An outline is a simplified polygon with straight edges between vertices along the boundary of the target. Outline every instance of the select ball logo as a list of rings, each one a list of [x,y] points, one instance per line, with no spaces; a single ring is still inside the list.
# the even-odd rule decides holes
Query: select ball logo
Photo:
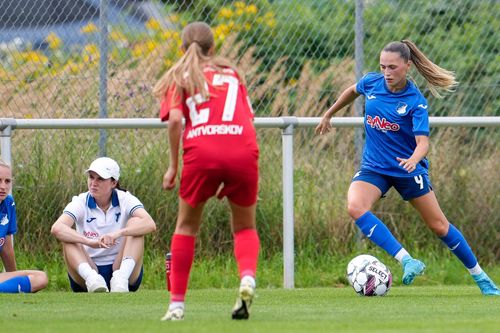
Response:
[[[371,265],[367,266],[367,271],[372,273],[374,275],[378,276],[380,280],[386,282],[388,279],[388,274],[381,269],[374,265]]]
[[[2,237],[0,239],[0,248],[4,245],[5,241],[5,239],[6,238]]]

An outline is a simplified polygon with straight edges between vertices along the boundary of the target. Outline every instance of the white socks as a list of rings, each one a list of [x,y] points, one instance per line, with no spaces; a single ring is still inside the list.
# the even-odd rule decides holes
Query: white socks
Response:
[[[254,288],[256,287],[256,283],[255,278],[249,275],[246,275],[242,277],[240,285],[241,284],[249,284]]]
[[[174,301],[169,304],[169,311],[173,310],[177,308],[182,308],[184,311],[185,305],[185,303],[183,302],[178,301]]]
[[[120,268],[113,273],[114,276],[118,276],[124,279],[129,279],[133,271],[136,264],[135,260],[131,257],[126,257],[124,258],[123,258],[121,263]]]
[[[409,254],[403,247],[402,249],[398,251],[394,258],[400,262],[400,264],[402,264],[402,260],[406,255],[410,255]]]
[[[79,275],[86,281],[91,276],[95,274],[97,275],[98,274],[93,268],[92,270],[91,266],[86,262],[79,264],[77,270]]]
[[[479,264],[476,264],[475,266],[469,269],[468,270],[471,275],[478,275],[482,273],[483,271]]]

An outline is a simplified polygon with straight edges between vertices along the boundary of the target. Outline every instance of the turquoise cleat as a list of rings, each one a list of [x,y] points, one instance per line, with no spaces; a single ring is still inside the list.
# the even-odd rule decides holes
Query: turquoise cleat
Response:
[[[481,273],[476,275],[472,275],[473,278],[477,284],[480,289],[482,294],[485,295],[500,296],[500,291],[495,284],[484,271]]]
[[[416,276],[421,275],[423,274],[426,267],[424,263],[408,255],[403,258],[402,262],[404,271],[402,280],[404,285],[410,285],[414,280]]]

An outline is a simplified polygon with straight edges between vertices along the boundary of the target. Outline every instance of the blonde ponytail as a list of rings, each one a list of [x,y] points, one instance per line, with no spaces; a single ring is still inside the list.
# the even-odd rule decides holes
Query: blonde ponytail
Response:
[[[153,95],[159,99],[164,98],[167,91],[170,87],[174,87],[174,94],[173,98],[176,99],[181,96],[184,90],[192,96],[197,93],[201,94],[205,100],[209,98],[208,86],[203,73],[203,69],[204,65],[210,65],[215,67],[215,69],[227,68],[231,68],[238,72],[230,61],[222,57],[213,57],[214,49],[214,37],[209,25],[203,22],[194,22],[189,24],[183,29],[181,37],[183,43],[181,48],[185,51],[183,55],[159,80],[155,85],[153,89]],[[241,82],[244,82],[243,78],[239,74]]]
[[[153,94],[159,99],[163,98],[168,88],[173,85],[175,88],[176,94],[178,94],[185,90],[191,95],[197,93],[201,93],[204,98],[208,98],[208,91],[205,82],[201,63],[209,61],[210,57],[204,55],[201,48],[195,41],[189,45],[181,58],[162,76],[153,89]]]
[[[410,40],[403,40],[400,42],[391,42],[384,47],[383,51],[390,52],[397,52],[406,61],[411,60],[420,74],[422,75],[427,82],[429,90],[430,90],[432,95],[438,98],[443,98],[439,90],[444,90],[449,92],[453,92],[458,84],[456,80],[454,72],[445,69],[435,64],[427,58],[425,54]]]

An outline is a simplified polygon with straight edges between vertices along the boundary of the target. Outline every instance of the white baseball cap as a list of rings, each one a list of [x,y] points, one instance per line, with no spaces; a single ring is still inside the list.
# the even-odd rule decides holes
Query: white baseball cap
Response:
[[[85,172],[93,171],[97,173],[101,177],[104,179],[112,178],[119,181],[120,174],[120,170],[119,166],[116,161],[110,158],[106,157],[100,157],[93,161],[90,166]]]

